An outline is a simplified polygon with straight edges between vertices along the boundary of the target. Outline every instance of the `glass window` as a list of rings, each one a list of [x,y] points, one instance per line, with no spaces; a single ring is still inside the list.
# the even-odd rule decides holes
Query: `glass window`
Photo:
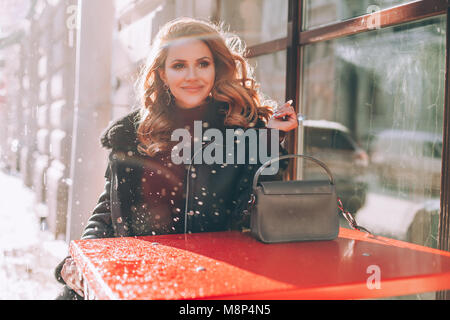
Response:
[[[230,31],[240,36],[248,46],[272,40],[287,37],[288,0],[228,0],[226,1],[221,1],[219,11],[220,20],[225,22],[227,26],[230,25]]]
[[[445,72],[446,18],[436,17],[415,22],[305,46],[304,51],[303,82],[301,86],[301,110],[307,117],[299,131],[299,150],[315,156],[327,164],[337,179],[337,190],[349,211],[356,212],[357,222],[377,234],[430,246],[436,246],[437,232],[436,226],[439,215]],[[311,176],[306,165],[299,174],[299,178]],[[354,149],[345,147],[354,144]]]
[[[114,1],[116,12],[120,14],[129,9],[132,8],[133,5],[135,5],[135,1],[131,0],[116,0]]]
[[[127,64],[129,63],[128,59],[135,62],[144,60],[149,51],[151,42],[152,22],[153,15],[147,15],[122,29],[118,34],[118,40],[119,40],[114,49],[116,50],[115,54],[118,54],[122,60],[121,62]],[[127,59],[123,59],[126,54]]]
[[[256,81],[260,84],[260,89],[263,94],[269,98],[274,100],[279,104],[283,104],[285,99],[286,71],[286,51],[282,50],[272,54],[264,55],[249,59],[249,64],[254,68]]]
[[[305,145],[310,148],[334,149],[345,150],[354,150],[355,148],[347,133],[342,132],[338,130],[333,129],[321,128],[314,128],[314,126],[305,126],[305,132],[304,130],[305,140]],[[311,124],[311,121],[306,122]]]
[[[410,2],[414,0],[357,0],[359,1],[351,0],[304,0],[303,3],[304,12],[303,23],[303,30],[306,30],[341,21],[385,9]]]

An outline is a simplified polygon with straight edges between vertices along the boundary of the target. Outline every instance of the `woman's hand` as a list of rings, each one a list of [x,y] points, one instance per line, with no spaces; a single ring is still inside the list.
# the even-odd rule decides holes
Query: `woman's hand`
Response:
[[[276,109],[276,111],[270,119],[267,125],[268,128],[272,128],[287,132],[294,129],[298,127],[298,122],[297,115],[293,107],[291,106],[292,100],[290,100],[284,104]]]
[[[84,293],[83,292],[84,288],[83,281],[81,274],[79,273],[75,263],[73,259],[71,258],[67,258],[65,262],[61,271],[61,276],[69,287],[73,290],[79,295],[83,297],[84,297]]]

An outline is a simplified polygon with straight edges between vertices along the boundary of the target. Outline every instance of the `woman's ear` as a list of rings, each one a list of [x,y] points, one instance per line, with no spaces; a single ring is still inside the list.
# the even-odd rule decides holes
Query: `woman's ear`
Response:
[[[158,71],[160,77],[162,81],[166,84],[167,81],[166,78],[165,70],[161,68],[159,68]]]

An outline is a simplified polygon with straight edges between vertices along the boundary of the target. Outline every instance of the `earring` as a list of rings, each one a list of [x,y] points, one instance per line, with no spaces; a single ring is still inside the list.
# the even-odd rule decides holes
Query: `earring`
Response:
[[[170,105],[172,100],[172,94],[171,94],[169,86],[166,84],[164,84],[163,87],[166,93],[167,99],[167,105]]]
[[[210,92],[206,98],[207,103],[211,103],[213,100],[213,96],[211,92]]]

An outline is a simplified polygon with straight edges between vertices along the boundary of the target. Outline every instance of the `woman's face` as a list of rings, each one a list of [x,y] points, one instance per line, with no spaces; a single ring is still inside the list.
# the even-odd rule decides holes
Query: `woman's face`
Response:
[[[213,87],[215,78],[215,68],[212,54],[208,46],[202,40],[184,40],[176,43],[170,46],[163,70],[160,70],[160,78],[168,85],[177,105],[182,108],[193,108],[202,104],[208,96]]]

